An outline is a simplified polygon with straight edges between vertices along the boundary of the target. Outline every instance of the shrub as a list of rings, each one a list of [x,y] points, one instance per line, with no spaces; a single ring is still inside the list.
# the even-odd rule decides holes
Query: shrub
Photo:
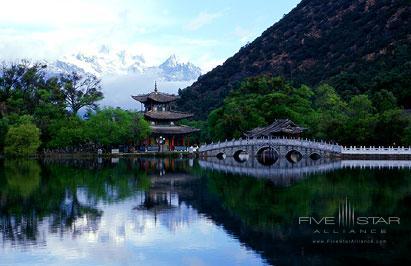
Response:
[[[32,122],[27,119],[22,119],[20,124],[10,126],[6,135],[4,151],[6,155],[11,156],[29,156],[35,154],[37,150],[41,143],[40,140],[40,131]]]

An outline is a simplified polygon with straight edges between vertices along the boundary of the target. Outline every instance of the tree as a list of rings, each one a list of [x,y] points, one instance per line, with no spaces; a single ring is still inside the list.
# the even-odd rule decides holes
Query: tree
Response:
[[[73,116],[60,120],[53,120],[49,127],[50,135],[50,139],[51,139],[47,145],[48,147],[52,148],[71,147],[75,147],[81,144],[84,144],[86,140],[85,133],[85,121],[81,119],[77,116]]]
[[[411,146],[411,121],[409,121],[409,125],[408,126],[404,131],[402,138],[402,143],[404,143],[406,145]],[[410,118],[409,120],[411,120]]]
[[[1,118],[0,121],[0,152],[2,152],[4,148],[5,141],[5,137],[6,137],[8,131],[9,121],[7,118]]]
[[[40,131],[35,125],[32,121],[31,117],[26,115],[21,117],[19,123],[16,125],[10,126],[6,135],[5,144],[4,150],[6,155],[13,156],[29,156],[35,154],[41,143],[40,140]]]
[[[402,139],[406,134],[407,126],[411,125],[409,120],[404,115],[402,110],[398,108],[395,108],[384,111],[383,113],[379,113],[377,116],[375,128],[375,133],[373,134],[374,142],[382,145],[399,145]],[[410,144],[410,142],[407,143]]]
[[[345,136],[341,136],[343,137],[345,143],[356,144],[371,144],[372,137],[375,131],[376,116],[373,114],[374,110],[372,103],[368,96],[369,95],[361,94],[352,97],[348,105],[349,111],[349,119],[346,125]]]
[[[293,87],[283,79],[279,77],[261,76],[247,79],[240,83],[238,88],[231,93],[224,101],[224,105],[211,112],[209,116],[208,122],[211,138],[219,140],[242,137],[245,132],[253,128],[266,125],[272,122],[276,119],[288,118],[300,124],[305,125],[309,117],[313,114],[313,110],[310,99],[313,94],[312,90],[306,86],[302,86],[298,88]]]
[[[306,86],[295,87],[279,77],[260,76],[246,79],[226,97],[222,106],[212,111],[208,117],[208,134],[211,140],[221,140],[242,137],[243,133],[253,128],[267,125],[276,119],[287,118],[309,129],[303,134],[307,137],[335,141],[344,145],[380,145],[407,144],[408,139],[407,135],[410,129],[406,129],[410,122],[404,115],[404,110],[397,106],[395,98],[391,92],[383,90],[370,94],[363,94],[352,96],[346,102],[331,85],[322,84],[313,90]]]
[[[70,109],[73,114],[77,114],[79,110],[83,107],[89,107],[96,110],[97,106],[96,102],[103,99],[103,94],[101,91],[101,80],[96,77],[96,76],[88,74],[85,77],[75,72],[61,77],[62,86],[62,90],[65,97],[65,101],[67,105]]]
[[[345,128],[348,118],[347,109],[347,105],[338,94],[333,87],[327,84],[322,84],[314,89],[314,95],[312,98],[312,104],[315,111],[308,123],[309,125],[309,131],[314,138],[338,141],[342,140],[341,136],[346,136]]]
[[[105,108],[107,109],[100,110],[93,114],[94,113],[89,114],[89,118],[86,122],[86,138],[87,138],[94,143],[105,146],[116,145],[130,143],[134,143],[147,137],[149,133],[149,126],[147,122],[143,120],[143,118],[136,113],[123,110],[119,108]]]
[[[149,124],[142,116],[135,112],[130,113],[132,117],[131,132],[131,139],[134,143],[134,144],[142,140],[147,138],[150,134],[150,129]]]
[[[372,94],[371,98],[374,106],[378,112],[382,112],[393,109],[397,108],[397,100],[393,93],[384,89],[383,89]]]
[[[321,84],[321,85],[317,87],[314,91],[313,102],[313,106],[318,110],[326,110],[336,112],[341,112],[346,108],[345,104],[346,105],[342,99],[338,94],[333,87],[327,84]]]
[[[0,111],[3,117],[9,112],[13,112],[25,114],[32,114],[38,103],[38,89],[46,87],[46,80],[44,71],[45,65],[38,63],[32,63],[26,60],[23,60],[18,63],[3,63],[0,72],[0,100],[1,106]]]

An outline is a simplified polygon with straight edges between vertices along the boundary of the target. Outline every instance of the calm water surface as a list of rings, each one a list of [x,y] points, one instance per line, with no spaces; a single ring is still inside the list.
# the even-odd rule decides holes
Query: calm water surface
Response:
[[[179,159],[140,159],[55,160],[35,161],[2,161],[0,168],[0,265],[267,265],[410,265],[409,251],[411,247],[411,177],[410,162],[396,162],[320,161],[303,160],[295,164],[281,160],[270,166],[264,166],[250,159],[245,162],[237,162],[231,159],[202,161]],[[322,217],[336,217],[337,222],[345,202],[353,211],[347,221],[354,217],[399,217],[401,222],[392,224],[381,223],[362,225],[318,225],[299,222],[299,217],[314,217],[316,222]],[[335,243],[342,240],[358,242]]]

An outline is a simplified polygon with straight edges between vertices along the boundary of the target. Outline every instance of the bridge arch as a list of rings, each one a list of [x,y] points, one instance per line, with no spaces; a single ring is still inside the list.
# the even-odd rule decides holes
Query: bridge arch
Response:
[[[226,158],[226,154],[223,152],[221,152],[216,155],[217,159],[222,160],[224,160]]]
[[[249,159],[249,155],[245,150],[239,149],[241,150],[237,150],[233,155],[234,160],[240,163],[242,163],[248,160]]]
[[[279,152],[274,148],[270,146],[263,146],[257,150],[256,156],[259,163],[263,165],[270,166],[277,162],[277,161],[279,158]]]
[[[302,153],[297,150],[293,149],[288,152],[287,151],[286,157],[288,161],[292,163],[296,163],[300,161],[301,160],[303,156]]]
[[[286,156],[290,149],[294,149],[300,152],[305,158],[305,156],[309,157],[311,154],[316,153],[322,157],[320,158],[341,154],[343,150],[346,154],[348,150],[344,151],[341,146],[324,142],[320,142],[311,140],[303,139],[275,138],[254,138],[250,139],[234,139],[230,141],[221,142],[202,145],[199,149],[199,153],[200,157],[216,156],[218,153],[224,153],[228,158],[228,156],[232,157],[235,151],[241,150],[246,151],[250,157],[257,157],[257,155],[267,155],[268,151],[262,152],[270,147],[275,150],[278,156]],[[224,159],[222,154],[218,156],[223,159]],[[313,155],[312,158],[318,157],[317,155]],[[275,154],[273,151],[271,154]],[[270,156],[274,158],[276,156]]]
[[[315,161],[321,159],[321,155],[319,153],[315,152],[314,152],[310,154],[309,157],[311,159]]]

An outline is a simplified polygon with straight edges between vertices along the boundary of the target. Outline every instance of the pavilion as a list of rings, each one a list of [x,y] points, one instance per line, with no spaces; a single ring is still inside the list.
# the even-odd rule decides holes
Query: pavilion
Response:
[[[183,125],[179,125],[179,120],[190,118],[194,115],[190,113],[176,111],[172,110],[172,105],[178,98],[178,96],[159,92],[157,88],[157,84],[155,83],[154,91],[147,94],[132,96],[133,99],[140,102],[144,105],[144,117],[149,121],[151,130],[151,136],[143,142],[146,146],[157,145],[162,145],[166,146],[162,150],[168,150],[172,151],[176,149],[180,150],[190,145],[188,135],[200,130],[198,129]]]
[[[273,123],[265,127],[258,127],[253,129],[249,131],[244,134],[247,138],[272,137],[299,137],[306,128],[301,127],[296,124],[292,121],[288,119],[276,119]]]

